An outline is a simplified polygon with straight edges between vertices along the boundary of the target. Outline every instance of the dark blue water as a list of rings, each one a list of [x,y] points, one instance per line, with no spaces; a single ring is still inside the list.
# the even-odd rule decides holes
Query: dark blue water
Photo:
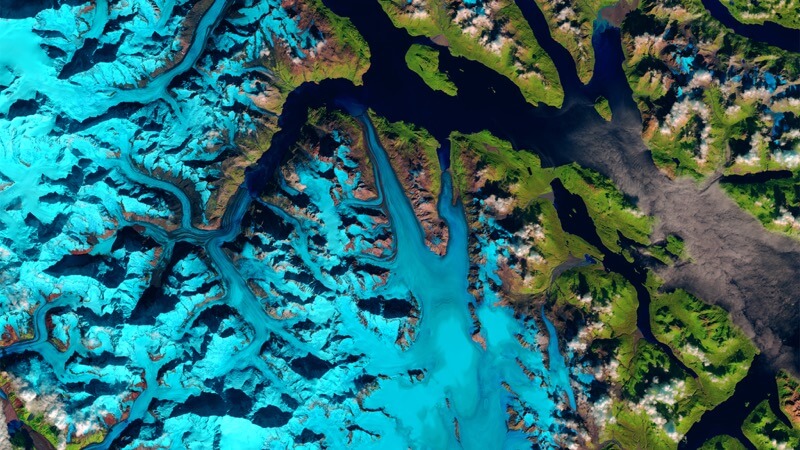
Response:
[[[780,408],[774,371],[770,370],[767,366],[762,355],[756,355],[747,376],[739,383],[733,396],[702,416],[701,420],[694,425],[679,444],[679,449],[697,449],[707,440],[721,434],[727,434],[736,438],[749,450],[756,449],[743,434],[741,430],[741,425],[746,418],[759,403],[765,399],[769,399],[769,405],[778,418],[791,428],[788,418],[782,413]]]
[[[478,63],[442,51],[439,66],[459,86],[459,96],[453,97],[429,89],[422,80],[408,69],[404,60],[405,52],[412,43],[421,42],[432,44],[427,38],[411,37],[404,31],[395,28],[376,2],[352,2],[332,0],[325,2],[335,13],[350,18],[369,44],[372,55],[370,70],[364,75],[364,84],[358,87],[342,80],[326,80],[319,84],[307,84],[289,95],[281,121],[283,131],[276,136],[277,144],[272,148],[283,148],[297,132],[286,128],[299,127],[305,116],[305,108],[326,105],[335,105],[343,100],[359,103],[392,121],[406,121],[427,129],[440,142],[445,142],[453,130],[469,133],[487,129],[497,136],[509,141],[517,148],[528,148],[540,154],[546,164],[559,165],[578,160],[589,163],[591,159],[586,150],[569,143],[569,135],[574,129],[602,126],[606,123],[594,110],[593,101],[602,83],[591,84],[588,89],[578,82],[573,60],[560,45],[542,35],[549,36],[546,26],[535,26],[536,33],[545,49],[559,55],[555,59],[568,99],[563,108],[544,106],[535,107],[525,101],[516,85],[506,78]],[[621,61],[621,48],[618,29],[604,28],[595,39],[602,49],[610,49],[612,61]],[[625,81],[619,64],[598,63],[598,71],[605,80],[622,80],[612,90],[624,93],[621,88]],[[525,6],[526,16],[535,21],[543,20],[538,9]],[[630,100],[614,103],[621,108],[631,108],[630,113],[639,116],[635,105]],[[625,96],[612,96],[615,100]]]
[[[716,19],[739,35],[793,52],[800,52],[800,30],[793,29],[784,27],[776,23],[768,21],[761,25],[745,24],[738,22],[720,0],[702,0],[703,5],[711,14]]]
[[[290,95],[280,119],[281,130],[273,137],[271,149],[247,175],[245,189],[240,189],[225,212],[220,230],[208,232],[191,227],[190,214],[183,214],[182,228],[170,234],[153,226],[146,229],[160,242],[186,240],[205,247],[223,275],[231,304],[259,326],[254,342],[265,342],[268,333],[275,333],[293,345],[302,346],[281,332],[261,309],[221,246],[239,234],[242,220],[253,196],[261,192],[290,147],[297,140],[309,107],[356,105],[370,108],[390,120],[404,120],[428,129],[440,142],[444,143],[451,131],[474,132],[485,129],[521,148],[535,150],[547,164],[561,164],[576,161],[593,168],[592,149],[573,143],[572,135],[606,125],[593,109],[593,98],[600,93],[609,99],[616,122],[626,117],[638,122],[638,113],[620,65],[622,60],[619,31],[601,24],[593,41],[597,52],[596,75],[588,87],[580,84],[570,55],[551,38],[541,13],[530,0],[518,2],[542,46],[553,58],[566,93],[564,108],[535,107],[525,102],[517,87],[509,80],[474,62],[442,52],[441,67],[460,88],[456,98],[432,91],[407,69],[403,56],[410,45],[427,39],[410,37],[405,31],[394,28],[376,2],[356,2],[333,0],[326,2],[337,14],[349,17],[369,43],[374,59],[361,87],[342,80],[328,80],[319,84],[305,84]],[[506,365],[487,356],[478,356],[468,340],[459,341],[456,354],[447,352],[452,342],[444,339],[468,327],[470,320],[463,307],[466,297],[463,285],[457,295],[443,294],[426,316],[441,318],[421,329],[421,349],[410,356],[424,362],[441,355],[431,374],[436,383],[430,393],[449,390],[463,395],[452,403],[465,428],[461,434],[472,437],[475,444],[496,442],[503,427],[497,392],[483,393],[474,390],[461,392],[458,378],[451,376],[461,368],[483,380],[497,378]],[[399,272],[411,283],[425,281],[421,289],[442,279],[466,283],[466,227],[460,207],[443,201],[443,216],[452,228],[452,245],[458,247],[447,259],[431,264],[433,271],[424,272],[426,280],[415,274],[421,248],[418,227],[395,180],[388,175],[381,183],[387,194],[396,199],[390,207],[403,250]],[[560,204],[559,215],[566,230],[593,242],[600,242],[592,223],[578,199],[554,186]],[[607,267],[635,281],[640,296],[639,325],[645,338],[655,341],[649,328],[648,303],[641,293],[644,271],[602,247]],[[202,45],[193,45],[184,63],[163,74],[142,91],[131,91],[120,100],[143,102],[162,95],[180,72],[186,71],[202,51]],[[180,201],[182,210],[191,211],[190,201],[174,185],[135,173],[130,166],[120,162],[120,167],[131,179],[172,192]],[[58,361],[60,357],[52,346],[40,345],[46,337],[37,332],[33,340],[10,347],[8,354],[20,354],[33,347],[48,360]],[[497,330],[509,330],[512,322],[505,315],[483,311],[490,346]],[[397,384],[382,390],[383,400],[400,409],[405,395],[423,388]],[[200,28],[199,43],[210,32],[226,3],[218,0]],[[373,155],[382,160],[383,173],[391,173],[370,124],[364,122]],[[131,411],[131,417],[142,417],[153,394],[145,392]],[[107,447],[130,423],[124,420],[111,431],[102,447]],[[491,413],[482,417],[476,399],[493,397]],[[44,330],[45,316],[52,306],[39,308],[34,319],[38,331]],[[253,345],[235,356],[239,359],[257,359],[258,346]],[[434,433],[427,436],[442,444],[452,444],[450,437]],[[84,117],[95,117],[92,107],[80,112]],[[520,378],[518,392],[524,391],[527,381]],[[529,386],[526,395],[536,395],[535,386]],[[442,185],[446,195],[451,187],[447,180]],[[508,345],[503,339],[496,340],[498,348]],[[147,379],[148,385],[156,385],[155,379]]]
[[[793,176],[793,172],[788,170],[775,170],[771,171],[767,171],[754,173],[744,174],[727,175],[720,178],[720,182],[735,184],[740,184],[763,183],[772,180],[776,180],[790,178]]]
[[[583,85],[578,76],[572,55],[562,46],[552,38],[545,17],[534,1],[530,0],[514,0],[522,12],[524,17],[529,24],[539,45],[545,50],[555,64],[565,95],[564,105],[568,105],[582,97]]]
[[[665,353],[671,357],[672,361],[693,377],[697,377],[696,373],[675,357],[670,347],[656,339],[651,329],[650,316],[650,308],[651,297],[645,285],[647,278],[647,268],[639,267],[625,259],[623,255],[613,252],[604,245],[598,234],[584,202],[581,197],[568,191],[560,180],[556,179],[551,184],[553,191],[556,207],[562,227],[566,232],[580,237],[590,244],[596,247],[603,255],[603,264],[606,269],[624,276],[634,287],[637,293],[638,304],[637,313],[637,327],[647,341],[657,346]]]
[[[619,30],[601,21],[597,23],[593,43],[597,55],[593,78],[586,87],[579,82],[571,56],[551,38],[541,13],[531,2],[517,2],[535,32],[537,39],[553,59],[565,90],[565,106],[560,109],[545,106],[535,107],[525,102],[518,88],[510,81],[477,63],[442,52],[439,65],[459,87],[459,95],[455,97],[429,90],[419,78],[410,73],[402,57],[413,42],[433,43],[424,38],[411,37],[404,31],[395,28],[376,3],[348,2],[340,0],[330,0],[325,2],[335,13],[350,18],[369,44],[373,55],[371,68],[364,77],[364,86],[355,87],[346,82],[332,80],[316,85],[307,85],[291,95],[284,111],[283,130],[275,136],[278,142],[292,142],[296,132],[291,125],[304,123],[306,107],[341,104],[343,100],[363,104],[393,121],[402,120],[426,128],[441,142],[446,142],[451,131],[473,132],[485,129],[521,148],[533,149],[546,164],[557,165],[575,161],[592,168],[592,158],[588,149],[576,146],[567,138],[574,130],[601,125],[602,120],[593,109],[593,101],[599,94],[608,99],[617,123],[638,124],[642,120],[621,66],[624,59]],[[649,295],[644,285],[646,271],[603,247],[584,208],[580,215],[581,203],[560,186],[554,185],[561,204],[559,215],[565,230],[588,240],[605,253],[604,262],[608,268],[625,276],[636,286],[640,304],[637,314],[637,324],[644,337],[672,355],[670,348],[656,340],[649,326]],[[762,359],[757,357],[747,378],[740,383],[732,399],[710,412],[691,430],[682,444],[682,448],[697,448],[707,439],[723,432],[739,436],[738,426],[744,418],[745,403],[766,397],[774,383],[774,372],[766,368]],[[725,24],[746,36],[787,49],[800,49],[797,32],[768,24],[762,27],[731,24],[726,10],[716,1],[704,0],[711,13]],[[689,373],[695,373],[672,356],[673,361]]]

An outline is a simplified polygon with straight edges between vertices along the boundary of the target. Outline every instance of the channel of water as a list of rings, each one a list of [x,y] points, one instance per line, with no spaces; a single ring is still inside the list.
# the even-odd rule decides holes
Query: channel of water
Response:
[[[120,167],[132,180],[170,192],[180,200],[182,215],[181,229],[168,233],[151,224],[141,224],[154,239],[169,248],[178,240],[204,246],[224,281],[226,296],[224,301],[239,309],[259,333],[252,346],[233,357],[244,364],[253,364],[268,332],[275,332],[302,351],[305,345],[289,335],[263,311],[220,246],[239,234],[239,226],[254,194],[259,193],[286,151],[295,140],[309,106],[341,104],[341,100],[367,106],[392,120],[405,120],[426,127],[442,142],[452,130],[475,131],[487,128],[517,145],[538,151],[546,162],[558,164],[575,160],[596,168],[586,150],[569,146],[563,136],[575,129],[584,130],[601,126],[602,120],[591,109],[592,90],[605,90],[615,115],[615,124],[626,127],[636,120],[622,121],[618,117],[637,118],[630,101],[593,82],[587,88],[575,82],[574,65],[564,57],[565,51],[550,38],[540,13],[530,2],[518,2],[545,49],[553,56],[565,87],[567,101],[563,109],[544,107],[534,108],[524,102],[514,84],[476,63],[442,54],[442,66],[461,89],[458,99],[431,92],[404,66],[403,55],[411,42],[427,40],[409,37],[405,32],[394,29],[375,2],[365,5],[336,0],[327,2],[335,12],[350,17],[368,41],[373,53],[373,63],[362,88],[337,80],[302,87],[291,94],[280,122],[283,130],[275,135],[271,150],[247,176],[246,185],[239,190],[224,215],[222,229],[214,231],[197,230],[190,225],[191,210],[185,194],[172,185],[140,174],[125,161]],[[420,294],[423,316],[418,341],[402,362],[428,367],[428,383],[417,385],[384,385],[373,401],[398,406],[407,395],[448,395],[453,401],[452,410],[433,418],[434,427],[422,426],[417,432],[431,443],[453,444],[454,435],[447,419],[458,418],[463,442],[494,444],[498,442],[521,443],[520,436],[507,435],[504,422],[507,397],[498,390],[481,387],[501,379],[512,380],[521,396],[535,399],[542,394],[520,375],[511,355],[508,339],[517,324],[509,312],[481,311],[491,351],[483,352],[468,338],[471,324],[466,305],[469,301],[466,291],[468,260],[466,249],[466,225],[461,204],[439,201],[440,212],[451,230],[447,256],[439,258],[425,248],[419,226],[370,123],[361,116],[376,169],[384,203],[392,222],[398,249],[394,265],[396,276]],[[218,0],[203,21],[186,60],[130,98],[140,102],[145,91],[153,98],[162,97],[173,77],[190,68],[224,10],[224,2]],[[55,302],[39,309],[34,318],[35,339],[6,348],[5,355],[35,351],[49,360],[58,361],[60,357],[51,345],[44,345],[44,317],[50,309],[62,306]],[[618,30],[602,29],[595,40],[596,49],[606,48],[613,60],[620,58]],[[622,84],[618,63],[606,66],[605,53],[599,53],[596,79],[613,77],[617,86]],[[142,417],[155,392],[146,391],[136,401],[130,417]],[[131,420],[118,423],[103,443],[91,448],[107,448]],[[447,200],[453,190],[448,176],[444,175],[442,198]],[[155,373],[149,374],[148,386],[156,386]],[[86,110],[87,118],[94,115],[95,110]]]

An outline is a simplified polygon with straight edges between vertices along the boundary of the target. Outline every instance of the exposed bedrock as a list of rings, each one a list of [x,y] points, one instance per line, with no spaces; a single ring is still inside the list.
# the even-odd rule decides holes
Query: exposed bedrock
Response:
[[[750,333],[774,364],[799,370],[797,325],[800,320],[799,290],[800,282],[800,243],[772,234],[725,196],[717,185],[699,186],[684,180],[672,181],[657,169],[641,136],[642,128],[641,117],[621,65],[624,57],[618,31],[611,30],[609,36],[594,43],[604,51],[605,73],[597,72],[613,113],[613,121],[607,122],[594,111],[593,100],[579,92],[559,111],[531,107],[522,102],[510,82],[442,52],[440,63],[459,87],[459,97],[470,98],[468,103],[442,95],[433,101],[426,96],[412,96],[413,77],[403,78],[380,65],[391,63],[375,57],[370,73],[365,76],[366,90],[370,89],[371,76],[380,76],[397,88],[370,100],[375,111],[394,120],[409,120],[428,130],[438,139],[445,139],[451,130],[474,131],[487,128],[495,135],[513,142],[515,148],[536,151],[547,166],[574,163],[595,169],[608,176],[628,195],[638,200],[639,209],[658,218],[655,240],[673,232],[684,238],[691,262],[663,273],[671,286],[680,286],[731,311],[737,323]],[[352,14],[355,23],[378,55],[391,52],[407,37],[400,32],[386,39],[387,30],[379,29],[371,20],[362,20],[344,4],[333,2],[345,14]],[[389,102],[409,104],[407,110],[430,112],[410,118],[388,106]],[[467,65],[473,74],[482,73],[480,83],[457,70]]]

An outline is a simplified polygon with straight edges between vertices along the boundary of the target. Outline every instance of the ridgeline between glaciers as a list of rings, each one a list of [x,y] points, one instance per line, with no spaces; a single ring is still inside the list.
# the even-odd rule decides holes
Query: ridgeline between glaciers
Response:
[[[362,105],[393,121],[411,122],[430,131],[442,143],[452,131],[473,132],[485,129],[511,142],[517,150],[537,152],[549,166],[575,162],[609,176],[628,196],[637,199],[639,209],[660,219],[656,237],[679,232],[695,261],[663,270],[669,287],[682,287],[730,310],[738,324],[751,334],[773,366],[798,370],[795,324],[799,318],[797,293],[800,289],[800,245],[790,239],[766,232],[757,221],[736,206],[716,184],[702,189],[689,180],[670,180],[656,168],[641,138],[641,119],[621,66],[622,60],[619,31],[609,26],[598,29],[593,43],[598,56],[593,80],[585,87],[579,80],[570,54],[551,38],[542,14],[532,2],[517,2],[540,43],[553,60],[566,93],[562,108],[529,105],[512,82],[479,64],[441,52],[440,67],[449,73],[459,92],[457,98],[431,90],[405,66],[404,55],[412,43],[434,44],[425,38],[413,37],[393,26],[376,2],[325,1],[334,12],[350,18],[372,49],[372,64],[361,87],[344,80],[327,80],[319,84],[306,83],[290,94],[279,120],[281,130],[273,136],[270,148],[249,173],[222,216],[221,229],[210,231],[192,227],[192,202],[182,190],[167,182],[140,173],[129,160],[120,160],[117,167],[134,181],[170,192],[180,203],[182,223],[172,232],[150,223],[136,223],[169,254],[182,240],[205,248],[225,286],[226,298],[254,327],[254,344],[233,356],[231,364],[247,360],[265,366],[259,355],[261,344],[274,334],[300,353],[310,354],[308,346],[286,332],[259,306],[242,275],[222,247],[240,234],[244,214],[268,183],[279,164],[298,139],[309,107]],[[147,101],[162,95],[175,79],[190,70],[226,10],[227,2],[217,0],[204,18],[184,61],[148,82],[145,87],[120,97],[116,104]],[[48,304],[35,312],[33,340],[16,343],[5,350],[6,355],[34,350],[53,362],[63,359],[53,347],[45,344],[45,316],[56,304]],[[609,123],[596,114],[592,100],[600,93],[609,100],[614,119]],[[131,417],[143,417],[154,393],[148,388],[134,404]],[[125,420],[116,425],[97,448],[107,448],[131,423]],[[87,117],[101,117],[109,108],[87,111]],[[149,372],[146,385],[157,386],[156,373]],[[442,160],[447,162],[447,148],[442,148]],[[260,367],[264,373],[270,373],[269,367]]]

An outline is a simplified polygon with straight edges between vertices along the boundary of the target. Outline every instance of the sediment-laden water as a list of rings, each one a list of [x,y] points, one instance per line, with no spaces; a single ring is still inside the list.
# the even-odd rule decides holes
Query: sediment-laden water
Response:
[[[30,235],[71,219],[74,231],[101,236],[107,229],[135,229],[148,239],[110,239],[84,249],[66,233],[52,244],[23,250],[34,263],[23,266],[21,279],[37,287],[38,272],[71,266],[59,249],[89,256],[109,250],[126,273],[119,284],[91,281],[85,272],[60,277],[59,293],[34,312],[32,337],[5,348],[4,361],[13,365],[30,358],[30,377],[45,366],[50,373],[42,386],[90,384],[99,378],[117,385],[144,383],[125,412],[114,410],[113,395],[101,391],[96,404],[123,418],[96,449],[130,441],[131,427],[148,430],[144,439],[157,439],[152,410],[164,412],[163,433],[191,437],[196,424],[219,428],[229,448],[241,448],[254,440],[309,438],[322,431],[332,444],[401,448],[420,442],[435,448],[529,448],[531,436],[544,446],[556,446],[575,401],[568,362],[559,352],[557,331],[542,313],[543,329],[488,299],[476,305],[468,290],[467,226],[462,205],[452,202],[452,181],[444,174],[438,211],[450,230],[446,255],[438,256],[425,246],[423,232],[364,108],[391,119],[417,123],[443,142],[452,130],[468,132],[486,128],[520,148],[538,152],[549,165],[575,161],[609,175],[648,212],[662,219],[660,234],[679,230],[696,261],[666,274],[673,282],[732,309],[739,323],[756,333],[769,328],[777,337],[766,341],[768,358],[790,365],[796,344],[779,341],[791,335],[798,283],[798,244],[769,234],[714,186],[702,191],[689,182],[667,180],[654,166],[640,138],[640,119],[622,71],[618,29],[599,26],[594,44],[598,54],[595,77],[587,87],[578,82],[570,56],[551,39],[539,11],[529,3],[519,2],[544,48],[552,55],[567,93],[564,109],[528,106],[512,83],[476,63],[442,53],[442,67],[459,87],[458,98],[430,92],[405,66],[402,55],[415,39],[394,28],[375,3],[328,1],[334,11],[350,18],[370,44],[374,60],[361,88],[340,79],[305,85],[290,94],[269,152],[249,172],[223,214],[219,230],[198,229],[196,205],[183,189],[142,169],[152,162],[140,157],[148,145],[172,145],[208,131],[192,120],[207,113],[206,123],[232,130],[249,126],[237,113],[215,115],[207,111],[254,107],[234,94],[220,91],[206,103],[192,95],[192,89],[219,84],[219,78],[198,70],[200,81],[190,81],[209,46],[222,49],[226,42],[213,36],[229,3],[219,0],[208,7],[180,63],[131,89],[118,86],[140,80],[129,68],[89,69],[64,80],[40,44],[51,38],[29,18],[2,26],[3,62],[18,68],[1,82],[22,99],[48,98],[35,114],[9,119],[5,144],[25,168],[3,171],[15,184],[0,194],[0,204]],[[278,168],[298,138],[309,106],[343,107],[360,120],[377,180],[377,200],[333,202],[327,195],[333,182],[320,174],[330,169],[312,161],[303,168],[306,193],[282,184],[284,198],[308,196],[316,206],[316,226],[263,200]],[[387,275],[385,280],[355,269],[330,274],[347,259],[343,236],[345,220],[372,225],[384,213],[390,230],[355,231],[365,240],[391,235],[391,253],[362,262]],[[410,313],[360,320],[357,302],[380,298],[413,303],[420,313],[407,349],[399,349],[394,340]],[[73,310],[104,322],[87,326],[92,351],[78,356],[79,335],[63,336],[66,352],[47,342],[47,314],[68,317]],[[249,282],[257,278],[302,307],[277,305],[273,315]],[[253,391],[251,412],[212,414],[214,405],[236,393]],[[591,108],[595,94],[606,95],[615,115],[607,124]],[[59,212],[60,202],[20,205],[69,191],[81,201]],[[94,20],[82,33],[98,34],[110,19],[102,1]],[[108,186],[77,179],[65,158],[94,179],[108,179]],[[211,412],[169,415],[190,400]],[[476,329],[468,305],[474,304],[486,348],[471,338]],[[65,183],[63,190],[27,177],[31,171]],[[508,432],[509,408],[524,422],[517,431]],[[538,335],[550,337],[546,355],[534,344]],[[171,227],[137,218],[148,216],[177,222]],[[216,319],[202,313],[223,305],[229,308]],[[366,396],[350,387],[358,382],[372,386]],[[155,294],[151,312],[136,302]],[[326,251],[307,243],[315,236],[326,241]],[[281,239],[268,225],[294,230]],[[264,427],[248,426],[247,415],[258,416]],[[156,121],[165,126],[157,138],[150,135]],[[157,303],[168,299],[180,307],[160,309]],[[305,414],[303,423],[285,417],[297,411]],[[271,251],[284,256],[259,266]],[[22,57],[11,43],[31,46]],[[151,279],[159,279],[157,295],[148,290]],[[248,71],[229,61],[236,76]],[[68,393],[77,404],[85,400],[73,390]],[[342,144],[340,160],[347,161],[347,146]],[[259,244],[248,240],[251,235],[265,236]],[[646,308],[639,318],[646,334]],[[122,343],[107,352],[112,337]],[[75,136],[59,141],[57,135],[69,132]],[[356,213],[353,208],[372,210],[372,215]],[[98,263],[105,275],[115,268]],[[57,145],[76,151],[58,153]],[[215,390],[202,384],[214,379]],[[226,139],[208,138],[223,146]],[[270,221],[258,224],[261,213]]]

